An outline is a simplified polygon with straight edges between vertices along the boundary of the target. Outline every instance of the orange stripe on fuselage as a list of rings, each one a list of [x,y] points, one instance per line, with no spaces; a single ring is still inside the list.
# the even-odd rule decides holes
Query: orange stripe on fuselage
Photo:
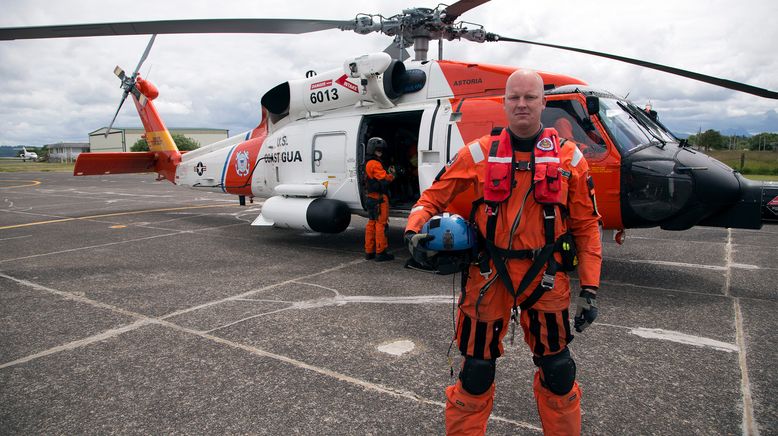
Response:
[[[510,74],[520,68],[518,67],[484,64],[467,63],[441,60],[438,64],[455,96],[499,95],[504,93],[505,84]],[[568,84],[576,84],[587,85],[583,81],[567,75],[538,71],[546,85],[553,85],[557,87]]]

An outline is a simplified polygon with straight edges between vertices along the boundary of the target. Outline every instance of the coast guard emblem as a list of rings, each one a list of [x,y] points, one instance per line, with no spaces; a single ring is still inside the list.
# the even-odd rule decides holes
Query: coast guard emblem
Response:
[[[241,176],[245,176],[249,174],[250,170],[249,155],[248,151],[239,151],[236,156],[236,169],[237,175]]]

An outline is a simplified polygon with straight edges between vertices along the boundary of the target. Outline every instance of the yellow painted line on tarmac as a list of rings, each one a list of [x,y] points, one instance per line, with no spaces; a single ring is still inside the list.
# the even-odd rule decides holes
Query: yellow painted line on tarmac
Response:
[[[22,185],[4,186],[0,186],[0,189],[6,189],[23,187],[27,187],[36,186],[40,184],[41,184],[41,182],[37,180],[30,180],[25,182],[30,182],[29,183],[29,184]],[[4,179],[0,179],[0,182],[24,182],[23,180]]]
[[[153,209],[145,210],[96,215],[80,217],[67,218],[35,222],[5,226],[0,226],[0,230],[10,229],[48,224],[52,224],[80,220],[84,220],[109,217],[157,212],[163,212],[185,210],[219,207],[224,207],[235,206],[238,204],[228,204],[224,204],[212,205],[192,206],[172,208]]]

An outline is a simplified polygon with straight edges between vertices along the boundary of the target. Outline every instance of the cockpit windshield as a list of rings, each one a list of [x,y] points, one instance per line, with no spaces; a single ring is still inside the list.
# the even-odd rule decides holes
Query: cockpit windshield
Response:
[[[608,98],[599,98],[600,110],[598,116],[619,149],[622,155],[642,146],[650,144],[660,145],[677,141],[673,135],[655,122],[642,110],[627,101]]]

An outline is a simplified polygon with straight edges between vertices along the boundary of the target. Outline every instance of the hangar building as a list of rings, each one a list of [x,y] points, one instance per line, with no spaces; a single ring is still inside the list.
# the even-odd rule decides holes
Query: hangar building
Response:
[[[48,144],[43,147],[49,151],[49,162],[75,162],[79,154],[83,152],[89,152],[89,144],[81,142],[59,142],[61,143]]]
[[[105,134],[107,127],[104,127],[89,133],[89,147],[91,152],[126,152],[130,151],[133,144],[143,136],[145,132],[143,128],[113,127],[106,138]],[[202,146],[228,138],[228,129],[196,128],[169,128],[170,134],[180,134],[188,137],[198,142]]]

